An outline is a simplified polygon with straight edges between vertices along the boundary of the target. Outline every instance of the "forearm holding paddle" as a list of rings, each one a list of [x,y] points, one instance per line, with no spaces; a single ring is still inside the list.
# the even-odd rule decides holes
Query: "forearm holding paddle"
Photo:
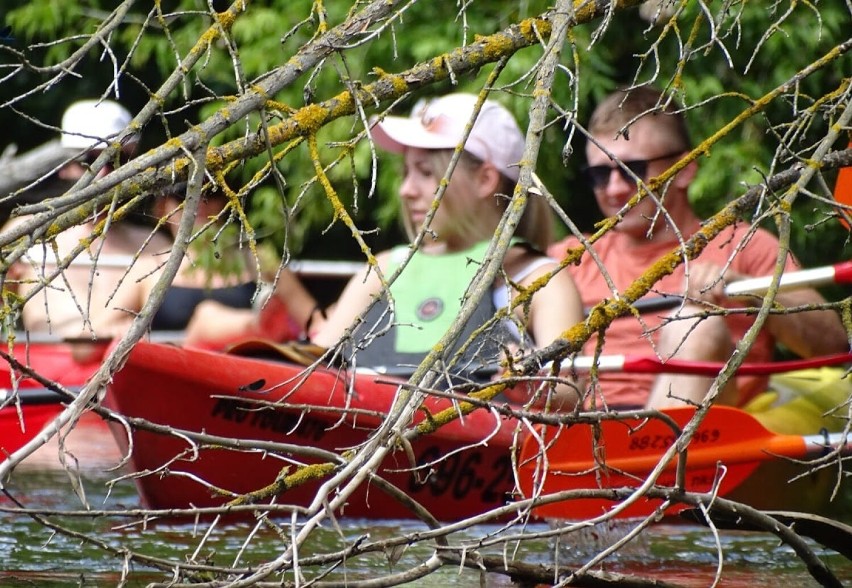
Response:
[[[785,273],[781,278],[779,285],[779,291],[792,290],[799,288],[813,288],[833,284],[852,284],[852,261],[846,261],[838,264]],[[763,296],[772,284],[772,276],[765,276],[732,282],[724,287],[725,296],[732,297]],[[684,299],[680,296],[674,295],[664,295],[666,296],[648,297],[636,301],[633,305],[640,313],[652,312],[674,308],[683,303]]]

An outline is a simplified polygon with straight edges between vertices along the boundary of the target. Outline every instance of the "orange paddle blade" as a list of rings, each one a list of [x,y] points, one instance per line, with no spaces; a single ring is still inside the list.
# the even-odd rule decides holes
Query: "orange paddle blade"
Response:
[[[847,166],[839,169],[834,194],[835,199],[838,203],[843,204],[848,206],[852,206],[852,167]],[[841,218],[841,221],[848,230],[850,226],[846,219]],[[844,209],[847,216],[852,216],[852,212],[848,209]],[[848,148],[852,148],[852,143],[851,141]]]
[[[597,437],[591,425],[579,424],[568,427],[540,427],[537,436],[530,435],[524,442],[520,456],[519,480],[524,497],[540,496],[567,490],[587,490],[638,487],[678,438],[677,432],[662,419],[629,419],[601,422]],[[710,492],[717,484],[719,495],[725,496],[747,479],[760,463],[776,456],[805,457],[820,438],[772,434],[749,414],[731,407],[714,407],[708,412],[688,446],[685,489],[694,492]],[[547,518],[580,519],[601,515],[616,504],[609,499],[575,499],[535,507],[536,516]],[[619,516],[646,516],[660,505],[660,501],[641,498],[621,512]],[[663,410],[682,429],[696,413],[691,406]],[[674,457],[657,480],[658,487],[675,485],[677,457]],[[671,514],[684,507],[673,506],[667,512]],[[716,483],[723,471],[719,465],[724,465],[724,476]]]

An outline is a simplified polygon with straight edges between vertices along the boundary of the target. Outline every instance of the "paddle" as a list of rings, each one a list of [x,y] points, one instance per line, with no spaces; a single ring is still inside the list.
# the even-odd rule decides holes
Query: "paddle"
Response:
[[[779,282],[779,290],[792,289],[799,287],[815,287],[833,284],[845,284],[852,283],[852,260],[829,266],[825,266],[784,273]],[[730,297],[756,295],[764,295],[772,283],[772,276],[765,276],[736,281],[726,285],[725,294]],[[676,295],[665,295],[656,297],[643,298],[633,303],[633,307],[640,313],[652,312],[672,308],[682,303],[683,298]],[[852,167],[850,171],[850,184],[852,184]],[[592,309],[587,307],[586,314]],[[852,204],[852,193],[849,199]]]
[[[711,376],[719,375],[725,364],[722,362],[698,361],[671,359],[664,361],[655,356],[625,355],[610,355],[598,357],[582,356],[562,362],[562,373],[568,375],[574,371],[583,373],[590,371],[595,363],[599,372],[614,372],[656,374],[669,373]],[[803,359],[769,362],[755,362],[741,364],[736,373],[740,375],[767,375],[812,368],[852,363],[852,352]],[[411,377],[417,366],[405,365],[396,366],[390,365],[365,368],[358,368],[358,373],[370,373],[398,377]],[[504,367],[497,365],[482,365],[477,367],[469,366],[463,373],[469,377],[487,378],[501,372]],[[551,364],[547,364],[541,368],[541,373],[549,373]]]
[[[595,442],[593,427],[583,423],[564,428],[540,427],[537,436],[530,435],[524,440],[519,459],[519,483],[524,496],[543,495],[568,490],[638,487],[679,436],[663,419],[644,419],[609,420],[601,422],[599,439]],[[802,436],[774,434],[763,427],[759,421],[746,412],[730,407],[719,406],[711,408],[693,436],[689,446],[686,465],[685,490],[696,492],[710,492],[719,477],[718,494],[724,497],[750,476],[761,462],[782,457],[801,459],[821,454],[829,447],[839,447],[844,441],[843,434]],[[601,515],[615,504],[607,499],[578,499],[535,506],[535,515],[545,518],[580,519]],[[661,501],[641,498],[617,514],[621,517],[646,516],[654,511]],[[695,409],[690,406],[661,410],[682,429],[694,415]],[[675,483],[675,457],[656,481],[658,485],[669,486]],[[844,453],[852,450],[848,442],[843,447]],[[719,464],[725,467],[724,476],[720,476]],[[682,510],[683,506],[674,505],[672,511]],[[544,446],[546,459],[539,459]]]
[[[839,169],[835,186],[834,195],[835,200],[840,204],[852,207],[852,166],[847,166]],[[838,212],[841,213],[841,222],[847,229],[851,229],[848,219],[852,215],[852,211],[838,207]],[[849,148],[852,148],[852,142],[849,142]]]
[[[365,267],[363,263],[355,261],[312,260],[293,260],[288,263],[287,268],[300,275],[309,277],[330,278],[348,278],[354,275]],[[121,254],[102,254],[93,259],[83,256],[74,259],[71,265],[75,267],[89,267],[96,265],[101,268],[124,269],[130,267],[137,261],[134,256]],[[36,251],[32,251],[28,254],[35,264],[55,267],[57,261],[54,255],[43,256]]]
[[[106,345],[113,341],[112,337],[93,338],[91,335],[69,336],[63,336],[50,333],[31,331],[19,331],[14,334],[16,344],[23,347],[28,344],[89,344],[93,345],[98,344]],[[181,331],[163,330],[155,330],[149,332],[144,339],[160,343],[180,343],[185,337],[185,332]]]
[[[22,405],[27,406],[59,403],[66,399],[61,394],[43,387],[27,388],[21,387],[16,391]],[[7,408],[14,405],[13,403],[5,404],[12,396],[11,390],[4,388],[0,390],[0,406]]]
[[[806,286],[813,287],[832,284],[852,283],[852,261],[847,261],[830,266],[826,266],[784,273],[779,280],[779,288],[792,288]],[[728,296],[739,296],[765,293],[771,284],[771,277],[759,277],[733,282],[725,287],[725,291]]]
[[[669,373],[714,376],[718,375],[726,364],[722,362],[694,361],[671,359],[664,361],[655,356],[612,355],[597,357],[598,371],[653,374]],[[736,373],[740,375],[767,375],[811,368],[852,363],[852,353],[843,353],[805,359],[771,362],[757,362],[741,364]],[[573,368],[579,371],[589,371],[595,362],[595,357],[582,356],[574,359],[572,363],[564,362],[563,369]]]

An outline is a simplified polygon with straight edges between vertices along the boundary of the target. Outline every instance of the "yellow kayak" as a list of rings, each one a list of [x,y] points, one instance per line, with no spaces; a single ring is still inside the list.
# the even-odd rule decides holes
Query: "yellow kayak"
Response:
[[[825,431],[831,433],[842,431],[849,421],[849,409],[852,396],[852,376],[844,368],[822,367],[774,375],[770,381],[770,390],[756,397],[743,408],[771,431],[779,434],[810,435]],[[729,498],[763,510],[791,510],[845,517],[852,516],[852,490],[840,484],[843,474],[838,468],[836,459],[827,467],[808,473],[804,465],[781,459],[765,462],[741,485],[733,491]]]

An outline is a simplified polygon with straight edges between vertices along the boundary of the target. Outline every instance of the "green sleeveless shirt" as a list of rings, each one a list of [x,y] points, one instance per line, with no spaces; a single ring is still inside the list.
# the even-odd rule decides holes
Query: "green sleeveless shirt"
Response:
[[[462,251],[431,256],[417,250],[390,289],[394,304],[395,316],[389,313],[389,301],[386,293],[366,317],[366,325],[378,333],[387,330],[370,341],[365,341],[365,347],[358,352],[357,361],[359,366],[417,365],[445,333],[457,316],[466,297],[469,284],[483,261],[489,242],[484,241]],[[465,355],[460,365],[472,363],[483,365],[496,360],[500,347],[511,335],[502,323],[498,323],[481,334]],[[492,294],[488,293],[482,299],[470,318],[458,340],[458,346],[463,345],[474,331],[490,319],[496,311]],[[403,245],[392,250],[388,274],[396,270],[410,251],[409,246]],[[444,357],[448,360],[454,355],[458,347],[445,352]]]

